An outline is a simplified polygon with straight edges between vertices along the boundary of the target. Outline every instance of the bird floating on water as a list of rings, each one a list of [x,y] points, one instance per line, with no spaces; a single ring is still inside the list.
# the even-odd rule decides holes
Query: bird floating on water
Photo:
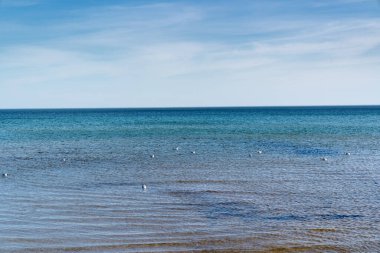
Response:
[[[257,151],[258,154],[262,154],[262,151],[260,150]]]
[[[345,155],[348,155],[346,156],[352,155],[348,152],[346,152]]]
[[[176,147],[175,150],[178,151],[179,149],[179,147]]]
[[[192,154],[196,154],[196,152],[194,151],[191,152]]]
[[[151,158],[155,158],[155,155],[153,154],[152,153]]]
[[[326,161],[329,160],[325,157],[322,157],[321,159],[322,161]]]
[[[142,189],[144,192],[147,188],[148,187],[144,184],[142,184]]]
[[[2,173],[2,177],[8,177],[8,173]]]

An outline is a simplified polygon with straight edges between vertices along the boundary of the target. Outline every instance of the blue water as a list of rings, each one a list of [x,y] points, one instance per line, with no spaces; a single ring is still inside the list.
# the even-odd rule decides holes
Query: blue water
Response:
[[[284,252],[380,252],[380,107],[293,107],[233,108],[151,109],[27,110],[0,110],[0,172],[8,175],[0,178],[0,252],[142,252],[195,251],[200,250]],[[142,183],[147,185],[146,192],[141,189]]]

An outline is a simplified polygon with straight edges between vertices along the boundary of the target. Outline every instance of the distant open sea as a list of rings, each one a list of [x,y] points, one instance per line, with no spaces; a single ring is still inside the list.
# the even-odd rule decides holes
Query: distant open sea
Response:
[[[269,107],[245,108],[137,109],[9,110],[0,110],[0,173],[7,174],[0,177],[0,252],[215,252],[380,252],[380,106],[356,107]]]

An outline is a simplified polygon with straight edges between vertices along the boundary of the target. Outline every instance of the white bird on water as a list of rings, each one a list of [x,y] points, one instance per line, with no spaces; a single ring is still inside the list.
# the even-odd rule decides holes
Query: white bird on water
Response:
[[[329,160],[325,157],[322,157],[321,159],[322,161],[326,161]]]
[[[262,154],[262,151],[260,150],[257,151],[258,154]]]
[[[155,158],[155,155],[153,154],[152,153],[151,158]]]
[[[346,156],[352,155],[348,152],[346,152],[345,155],[348,155]]]
[[[196,152],[194,151],[191,152],[192,154],[196,154]]]
[[[146,191],[147,187],[145,184],[142,184],[142,190],[145,191]]]
[[[2,177],[8,177],[8,173],[4,173],[3,172]]]
[[[179,149],[179,147],[176,147],[175,150],[178,151]]]

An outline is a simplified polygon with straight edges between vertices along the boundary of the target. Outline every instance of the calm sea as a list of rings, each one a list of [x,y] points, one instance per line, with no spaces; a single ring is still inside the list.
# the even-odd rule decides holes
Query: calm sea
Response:
[[[270,108],[146,109],[36,110],[0,110],[0,173],[8,173],[0,178],[0,252],[142,252],[197,251],[308,252],[380,252],[380,107],[295,107]],[[142,183],[148,187],[142,190]]]

